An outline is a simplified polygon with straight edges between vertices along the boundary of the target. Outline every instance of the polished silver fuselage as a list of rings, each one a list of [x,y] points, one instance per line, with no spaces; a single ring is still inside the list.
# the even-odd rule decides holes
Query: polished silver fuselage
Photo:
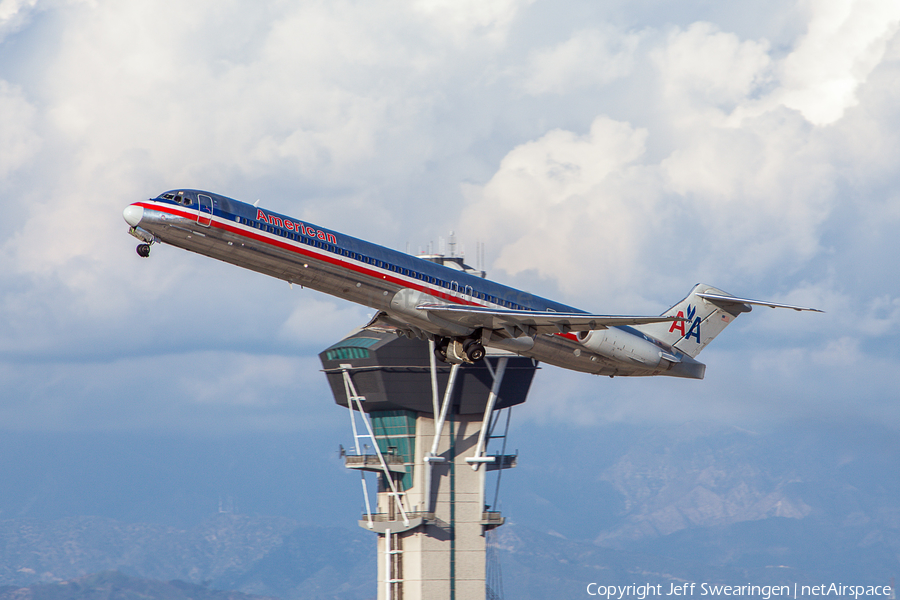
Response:
[[[536,333],[524,325],[522,329],[473,327],[460,320],[417,310],[423,304],[430,302],[539,315],[585,312],[460,271],[262,209],[223,196],[196,190],[186,190],[131,204],[124,213],[132,234],[147,243],[162,242],[379,310],[379,325],[396,327],[398,333],[423,337],[442,336],[456,338],[477,335],[485,347],[503,349],[568,369],[609,376],[637,376],[668,375],[702,379],[703,365],[680,355],[677,363],[660,360],[658,365],[640,364],[623,354],[621,360],[591,350],[563,326],[557,333]],[[658,342],[626,327],[617,330],[618,337],[634,338],[644,344]]]

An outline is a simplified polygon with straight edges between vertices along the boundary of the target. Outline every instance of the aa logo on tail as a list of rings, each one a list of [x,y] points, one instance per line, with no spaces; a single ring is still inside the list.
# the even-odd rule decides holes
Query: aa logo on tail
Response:
[[[686,321],[673,321],[669,331],[670,333],[679,330],[684,339],[696,338],[696,343],[700,344],[700,330],[701,318],[696,315],[696,307],[688,304],[687,311]],[[685,318],[684,312],[679,310],[675,316]],[[685,334],[686,329],[685,324],[688,322],[692,323]]]

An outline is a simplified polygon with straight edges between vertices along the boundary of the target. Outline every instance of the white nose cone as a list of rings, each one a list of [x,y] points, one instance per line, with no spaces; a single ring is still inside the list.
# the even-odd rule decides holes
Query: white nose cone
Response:
[[[142,206],[130,205],[124,209],[123,214],[124,219],[130,226],[135,227],[139,224],[142,219],[144,210]]]

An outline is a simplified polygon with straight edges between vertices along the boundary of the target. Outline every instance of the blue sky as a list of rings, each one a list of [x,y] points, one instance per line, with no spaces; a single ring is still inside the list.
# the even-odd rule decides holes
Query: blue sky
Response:
[[[708,364],[706,381],[604,379],[545,367],[517,420],[522,424],[567,426],[583,431],[601,422],[674,423],[700,419],[741,426],[810,418],[895,426],[900,312],[898,157],[900,142],[900,6],[892,0],[708,3],[547,1],[275,2],[204,1],[0,0],[0,375],[0,428],[26,431],[261,432],[343,427],[345,416],[333,406],[315,354],[369,317],[366,309],[172,248],[157,247],[149,260],[139,260],[120,213],[126,204],[178,186],[208,189],[413,254],[455,231],[473,264],[476,244],[483,243],[489,277],[595,312],[658,314],[703,280],[735,295],[821,307],[825,315],[758,308],[735,323],[699,357]]]

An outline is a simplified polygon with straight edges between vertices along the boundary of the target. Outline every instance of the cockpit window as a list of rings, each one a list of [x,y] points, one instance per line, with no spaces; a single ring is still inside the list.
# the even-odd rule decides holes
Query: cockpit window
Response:
[[[187,193],[183,191],[173,191],[171,192],[166,192],[160,195],[160,198],[177,202],[184,205],[189,206],[193,203],[191,196]]]

